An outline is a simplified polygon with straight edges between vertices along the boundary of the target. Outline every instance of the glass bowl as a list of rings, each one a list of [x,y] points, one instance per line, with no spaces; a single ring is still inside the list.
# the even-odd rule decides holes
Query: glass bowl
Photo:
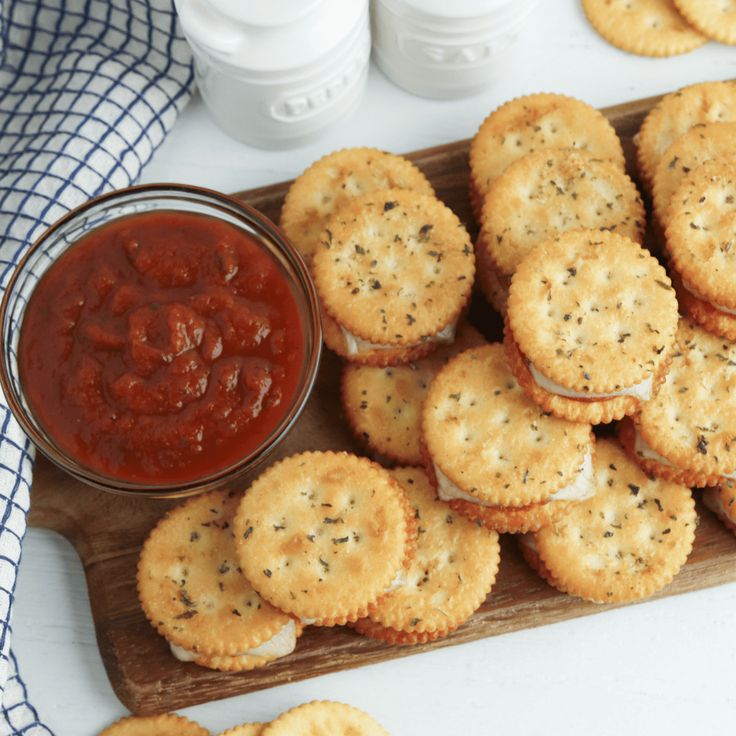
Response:
[[[79,480],[105,491],[156,497],[179,497],[233,486],[245,474],[267,458],[293,426],[305,405],[313,387],[319,364],[322,340],[320,316],[317,295],[305,264],[295,248],[270,220],[253,208],[235,199],[211,190],[179,184],[153,184],[122,189],[96,198],[69,213],[53,225],[34,243],[13,272],[0,305],[0,321],[2,332],[2,360],[0,364],[0,383],[11,411],[36,447],[53,462]],[[279,265],[294,294],[299,310],[305,355],[296,390],[291,397],[280,421],[258,446],[234,463],[198,478],[179,482],[131,481],[105,475],[81,462],[63,448],[35,417],[24,392],[19,369],[18,350],[20,330],[29,298],[39,280],[61,254],[72,248],[88,232],[112,221],[135,214],[156,211],[179,211],[206,215],[226,222],[244,231],[261,245]]]

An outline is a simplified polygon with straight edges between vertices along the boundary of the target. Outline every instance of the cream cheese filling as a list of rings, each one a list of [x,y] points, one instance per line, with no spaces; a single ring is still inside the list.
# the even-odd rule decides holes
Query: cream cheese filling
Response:
[[[285,656],[294,651],[297,639],[295,621],[289,620],[273,637],[257,646],[233,655],[224,655],[233,657],[249,656],[272,657],[276,658]],[[194,652],[169,642],[170,649],[176,658],[184,662],[191,662],[202,657],[210,656]]]
[[[635,451],[638,456],[655,461],[663,465],[679,469],[676,465],[655,451],[646,441],[641,435],[638,430],[635,430]],[[736,471],[731,473],[721,473],[720,476],[726,479],[736,479]]]
[[[594,496],[596,491],[592,462],[592,454],[589,448],[584,457],[583,461],[572,482],[551,494],[547,502],[574,500],[581,501]],[[441,500],[448,501],[455,499],[464,500],[485,507],[499,507],[499,505],[477,498],[464,492],[443,473],[435,463],[434,470],[437,479],[438,489],[438,495]]]
[[[653,375],[649,375],[646,379],[638,383],[620,390],[606,393],[582,392],[576,392],[558,384],[545,376],[537,370],[533,363],[528,362],[528,366],[534,380],[539,386],[548,392],[568,398],[606,399],[621,396],[632,396],[646,402],[651,399],[653,394]]]
[[[356,355],[377,350],[381,350],[402,349],[406,347],[413,347],[422,343],[416,343],[406,346],[388,345],[372,343],[354,335],[341,325],[339,325],[345,340],[347,351],[349,355]],[[441,330],[428,338],[427,342],[448,343],[452,343],[455,337],[457,321],[453,321]]]
[[[683,279],[681,279],[683,288],[701,301],[705,302],[720,312],[730,315],[736,315],[736,309],[727,308],[712,301],[698,292],[695,288]]]

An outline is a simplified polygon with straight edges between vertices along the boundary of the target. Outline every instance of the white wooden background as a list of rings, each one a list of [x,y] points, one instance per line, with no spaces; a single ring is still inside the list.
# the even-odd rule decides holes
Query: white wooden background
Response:
[[[733,625],[736,614],[735,584],[394,661],[190,708],[183,712],[215,732],[247,720],[268,720],[289,707],[316,698],[338,699],[366,709],[382,722],[393,736],[464,734],[591,734],[713,733],[732,728],[736,709],[736,640]],[[606,44],[587,24],[577,0],[541,0],[522,35],[514,62],[493,88],[481,96],[449,103],[419,99],[394,86],[374,67],[360,109],[316,144],[290,151],[265,153],[229,139],[212,124],[199,98],[195,98],[142,177],[142,182],[179,181],[232,192],[294,177],[313,160],[342,146],[369,145],[400,153],[470,137],[488,112],[506,99],[537,91],[558,91],[579,97],[598,107],[668,91],[691,82],[736,77],[736,48],[713,43],[684,56],[658,60],[628,55]],[[68,542],[49,532],[32,529],[26,537],[15,609],[13,644],[31,695],[41,715],[58,735],[91,736],[125,713],[110,688],[97,650],[82,567]]]

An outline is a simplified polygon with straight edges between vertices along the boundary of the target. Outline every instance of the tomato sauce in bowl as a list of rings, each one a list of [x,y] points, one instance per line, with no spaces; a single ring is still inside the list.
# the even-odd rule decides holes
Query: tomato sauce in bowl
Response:
[[[35,443],[52,459],[83,480],[108,490],[180,495],[209,489],[249,468],[270,451],[292,425],[309,395],[317,370],[321,338],[316,297],[304,265],[291,246],[265,217],[223,195],[177,185],[150,185],[104,196],[57,223],[34,245],[11,280],[2,307],[4,357],[0,376],[9,404]]]

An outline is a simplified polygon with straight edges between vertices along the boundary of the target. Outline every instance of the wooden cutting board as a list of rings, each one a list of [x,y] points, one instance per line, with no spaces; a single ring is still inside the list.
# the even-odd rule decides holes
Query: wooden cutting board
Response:
[[[40,457],[33,484],[30,524],[58,531],[74,545],[84,565],[99,647],[112,687],[124,705],[135,713],[153,714],[392,658],[420,654],[424,651],[598,612],[605,608],[560,594],[531,572],[523,562],[511,537],[503,538],[500,575],[490,596],[469,622],[447,638],[433,643],[408,647],[391,647],[360,636],[348,628],[308,628],[292,655],[249,673],[225,674],[178,662],[145,618],[137,602],[135,579],[138,552],[151,527],[175,503],[105,494],[81,484]],[[350,436],[341,415],[338,392],[340,361],[326,350],[313,395],[294,429],[272,459],[308,449],[333,449],[360,450]],[[672,584],[661,595],[673,595],[736,580],[736,539],[705,509],[700,506],[701,522],[690,559]],[[408,154],[428,176],[438,194],[475,233],[467,200],[468,140]],[[649,98],[603,110],[622,137],[630,170],[633,174],[633,137],[643,118],[658,98]],[[277,221],[288,182],[236,194]],[[477,298],[471,311],[471,320],[491,339],[500,339],[500,319]]]

